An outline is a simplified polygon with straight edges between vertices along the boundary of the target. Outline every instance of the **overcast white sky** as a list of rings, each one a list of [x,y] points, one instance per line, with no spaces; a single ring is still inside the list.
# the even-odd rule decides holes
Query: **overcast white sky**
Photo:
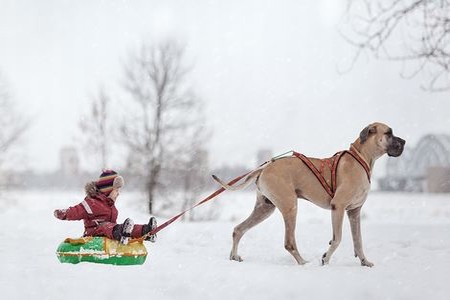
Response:
[[[185,1],[45,0],[0,0],[0,70],[8,79],[17,103],[25,113],[33,117],[34,121],[24,148],[28,156],[27,165],[42,171],[58,169],[60,148],[69,145],[77,146],[78,123],[80,117],[86,110],[89,95],[95,92],[99,84],[112,88],[119,85],[123,62],[129,52],[142,42],[156,41],[168,37],[178,39],[187,45],[189,56],[195,64],[192,81],[197,91],[205,101],[208,123],[214,132],[209,144],[211,165],[234,164],[254,165],[258,148],[270,148],[276,154],[293,149],[312,156],[327,156],[345,148],[356,138],[362,128],[373,121],[382,121],[392,126],[396,134],[405,138],[409,145],[414,145],[422,135],[432,132],[450,133],[450,93],[427,93],[418,88],[422,78],[404,80],[399,77],[400,65],[361,58],[351,72],[340,75],[336,70],[350,60],[353,50],[338,34],[335,28],[346,0],[296,1],[248,1],[240,0],[230,1],[208,0]]]

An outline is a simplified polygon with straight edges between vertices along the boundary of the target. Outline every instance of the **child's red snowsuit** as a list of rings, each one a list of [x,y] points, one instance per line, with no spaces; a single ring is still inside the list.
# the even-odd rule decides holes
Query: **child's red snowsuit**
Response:
[[[85,228],[84,236],[105,236],[111,239],[114,239],[113,234],[113,229],[116,224],[118,213],[118,211],[114,204],[114,201],[101,193],[97,193],[96,195],[91,195],[86,197],[83,202],[79,203],[79,204],[62,211],[61,219],[66,220],[83,220]],[[137,238],[142,236],[143,225],[135,224],[131,236],[133,238]]]

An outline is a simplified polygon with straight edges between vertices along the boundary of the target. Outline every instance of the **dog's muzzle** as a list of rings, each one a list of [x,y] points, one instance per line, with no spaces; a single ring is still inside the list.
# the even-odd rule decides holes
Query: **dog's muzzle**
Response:
[[[404,144],[405,146],[406,141],[398,137],[393,137],[392,141],[389,146],[387,150],[387,152],[388,156],[395,157],[397,157],[401,155],[404,149]]]

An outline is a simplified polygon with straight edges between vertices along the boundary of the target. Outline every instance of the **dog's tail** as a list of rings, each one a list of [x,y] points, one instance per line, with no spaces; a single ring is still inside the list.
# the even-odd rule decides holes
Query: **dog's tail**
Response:
[[[248,175],[245,177],[244,182],[238,185],[234,186],[235,185],[230,185],[224,182],[215,175],[212,175],[213,179],[221,185],[224,189],[228,190],[232,190],[234,191],[243,189],[247,187],[254,182],[255,182],[258,177],[262,172],[267,165],[268,164],[266,164],[253,171]]]

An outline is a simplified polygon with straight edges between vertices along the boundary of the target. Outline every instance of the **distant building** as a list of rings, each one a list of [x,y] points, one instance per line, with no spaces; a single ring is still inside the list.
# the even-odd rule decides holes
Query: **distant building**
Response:
[[[380,189],[385,190],[420,192],[450,192],[450,135],[434,135],[430,134],[425,136],[420,140],[415,148],[406,148],[402,156],[395,158],[388,158],[386,169],[386,176],[379,181]]]
[[[10,177],[14,180],[9,185],[10,188],[21,189],[31,189],[54,190],[75,190],[83,192],[84,185],[89,181],[97,178],[98,174],[93,174],[81,170],[79,158],[77,150],[73,147],[65,147],[60,150],[59,157],[59,169],[47,172],[36,172],[32,170],[28,170],[12,173],[13,177]]]

